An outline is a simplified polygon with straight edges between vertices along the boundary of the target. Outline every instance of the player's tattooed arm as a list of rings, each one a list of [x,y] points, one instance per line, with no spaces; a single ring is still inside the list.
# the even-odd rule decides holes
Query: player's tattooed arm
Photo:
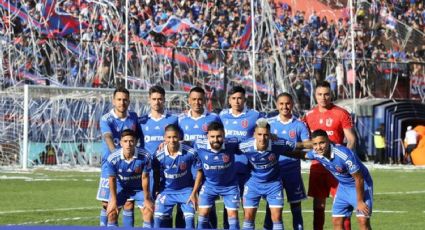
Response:
[[[112,212],[116,212],[117,216],[118,215],[117,198],[117,192],[116,177],[114,176],[109,176],[109,181],[110,195],[110,199],[108,203],[107,211],[107,215],[111,214]]]
[[[369,215],[369,208],[365,202],[364,201],[364,179],[360,171],[358,171],[352,174],[352,175],[355,181],[356,190],[357,200],[357,205],[356,209],[360,212],[367,216]]]
[[[146,208],[152,212],[154,212],[154,205],[152,199],[152,197],[149,190],[150,186],[149,185],[149,173],[144,172],[142,175],[142,184],[144,196],[144,208]]]
[[[115,149],[115,145],[113,139],[113,137],[111,133],[105,133],[103,136],[104,139],[106,144],[107,144],[108,148],[111,151],[109,152],[113,152]]]
[[[194,206],[195,210],[197,210],[198,206],[198,194],[199,188],[202,182],[203,178],[203,174],[202,170],[198,170],[197,173],[193,189],[189,199],[187,202],[187,203],[192,202],[192,203]]]

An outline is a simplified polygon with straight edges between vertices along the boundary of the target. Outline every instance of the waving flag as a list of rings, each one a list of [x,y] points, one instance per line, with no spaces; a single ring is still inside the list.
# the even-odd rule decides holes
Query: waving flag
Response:
[[[241,36],[239,47],[239,49],[243,49],[243,50],[248,48],[249,47],[252,30],[252,26],[251,17],[250,15],[246,21],[245,27]]]
[[[200,32],[202,31],[198,28],[192,23],[187,19],[181,19],[175,16],[171,16],[167,21],[167,22],[161,25],[156,26],[153,30],[154,32],[163,34],[163,35],[168,36],[185,31],[189,31],[187,30],[193,29],[198,31]]]
[[[57,0],[43,0],[44,6],[45,6],[43,14],[43,18],[46,20],[49,31],[53,32],[54,34],[58,34],[61,36],[65,36],[73,33],[77,33],[80,31],[80,27],[85,28],[88,26],[84,23],[81,23],[77,18],[69,14],[64,13],[62,14],[58,14],[55,9],[56,8]]]

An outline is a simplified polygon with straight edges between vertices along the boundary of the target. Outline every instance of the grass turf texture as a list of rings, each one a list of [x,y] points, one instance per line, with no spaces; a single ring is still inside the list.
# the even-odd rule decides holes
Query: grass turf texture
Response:
[[[99,172],[84,172],[35,170],[31,172],[0,172],[0,195],[1,199],[0,212],[0,225],[16,225],[20,224],[33,225],[72,225],[97,226],[100,207],[100,203],[95,200],[97,189]],[[424,181],[425,169],[406,170],[400,169],[372,169],[371,173],[374,180],[374,202],[372,224],[373,229],[422,229],[425,224],[425,190]],[[312,229],[312,198],[302,202],[305,229]],[[283,218],[286,229],[292,229],[292,216],[289,211],[289,205],[285,203]],[[256,218],[256,229],[262,229],[264,214],[264,203],[262,203]],[[332,201],[328,198],[325,229],[332,229],[330,208]],[[218,202],[219,218],[219,226],[221,226],[221,220],[222,202]],[[141,222],[139,212],[136,212],[136,226],[140,226]],[[353,229],[358,229],[356,219],[352,218]],[[304,182],[308,183],[308,174],[303,172]],[[241,226],[242,224],[242,212],[240,208]]]

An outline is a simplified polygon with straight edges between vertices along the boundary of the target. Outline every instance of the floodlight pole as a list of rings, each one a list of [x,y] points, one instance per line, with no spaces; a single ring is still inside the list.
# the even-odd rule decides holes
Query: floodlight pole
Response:
[[[28,167],[28,144],[29,124],[29,88],[27,84],[25,84],[24,87],[24,103],[23,110],[24,108],[23,121],[23,126],[24,124],[23,131],[23,140],[22,147],[23,145],[22,156],[22,160],[21,158],[22,163],[22,167],[25,171]]]
[[[125,83],[125,88],[128,88],[128,78],[127,80],[128,74],[128,44],[129,40],[128,35],[129,37],[128,25],[129,7],[129,0],[126,0],[125,3],[125,56],[124,71],[125,77],[124,75]]]
[[[254,0],[251,0],[251,39],[252,55],[251,59],[252,67],[252,73],[253,91],[253,108],[256,109],[256,82],[255,73],[256,75],[255,66],[255,48],[256,50],[255,43],[255,26],[254,28],[255,22],[255,17],[254,4]]]

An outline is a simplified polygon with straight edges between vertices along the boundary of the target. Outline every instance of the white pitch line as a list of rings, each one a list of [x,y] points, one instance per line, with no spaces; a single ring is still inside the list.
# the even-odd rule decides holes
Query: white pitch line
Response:
[[[425,193],[425,190],[420,190],[422,191],[411,191],[395,192],[386,192],[374,193],[374,195],[393,195],[408,194],[421,194]]]
[[[26,222],[15,224],[8,224],[8,226],[21,225],[30,225],[41,224],[53,222],[73,221],[80,220],[93,219],[97,217],[70,217],[68,218],[49,219],[40,221]]]
[[[87,207],[71,208],[67,208],[49,209],[44,209],[26,210],[22,210],[4,211],[0,211],[0,215],[7,214],[25,213],[40,212],[47,212],[62,211],[66,211],[83,210],[88,210],[99,209],[99,211],[101,207],[100,206],[98,207]]]

